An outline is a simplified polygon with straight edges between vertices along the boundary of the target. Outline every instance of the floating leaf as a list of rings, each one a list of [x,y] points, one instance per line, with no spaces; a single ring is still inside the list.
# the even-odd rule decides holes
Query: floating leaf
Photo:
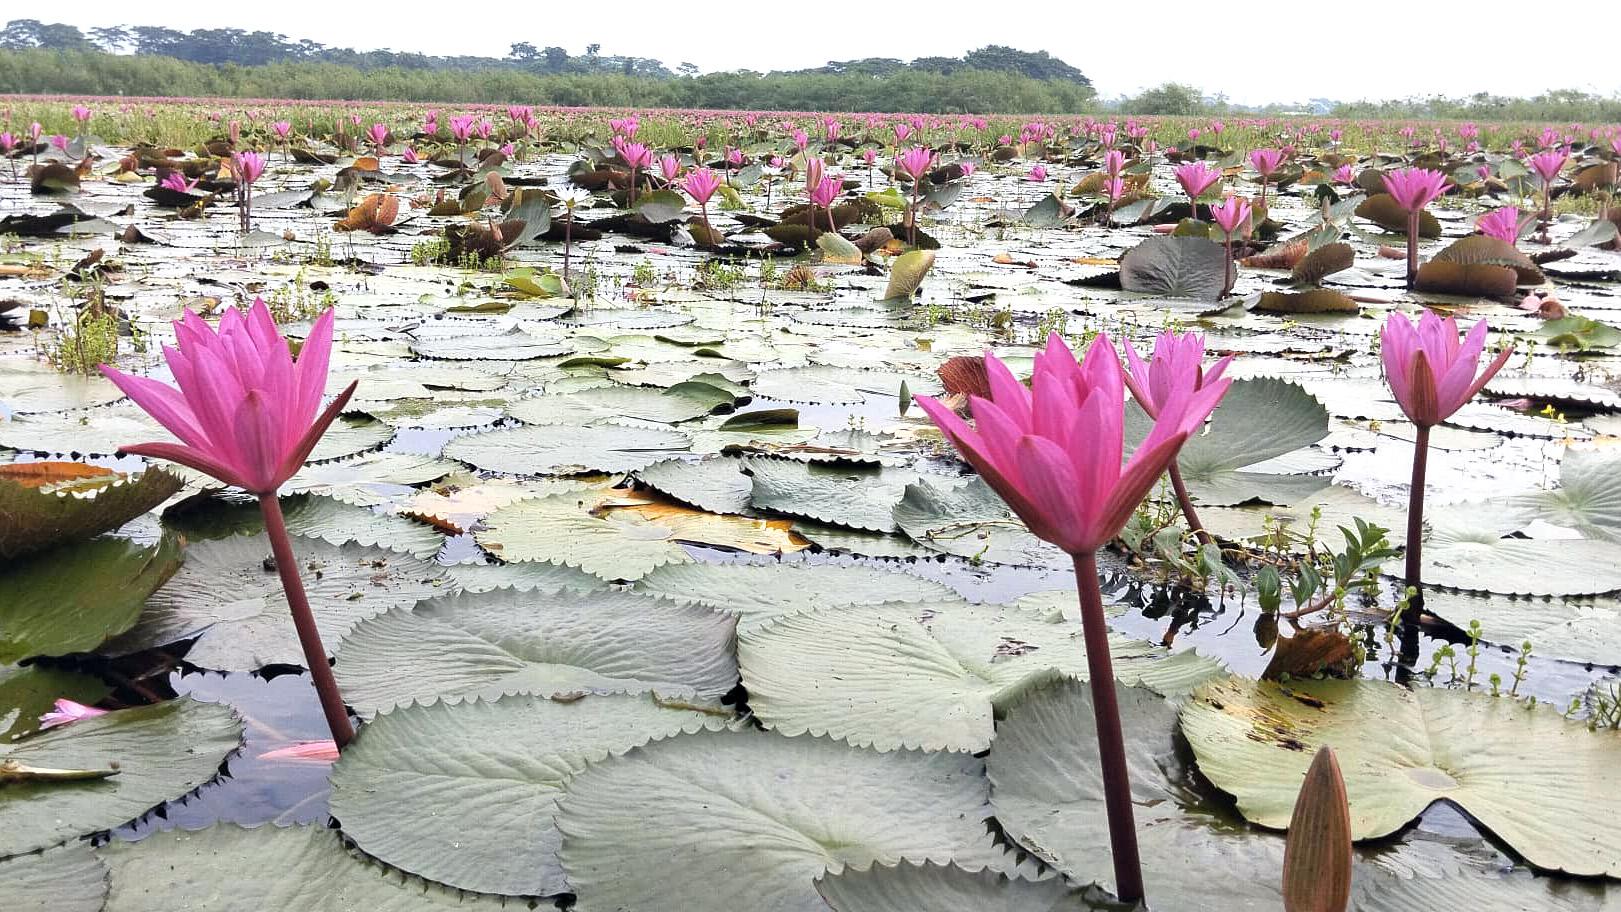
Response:
[[[370,855],[415,874],[465,890],[512,895],[555,895],[568,890],[556,853],[561,838],[551,820],[569,779],[587,766],[654,740],[724,727],[727,714],[669,707],[644,694],[555,700],[544,697],[508,696],[494,702],[439,703],[398,709],[372,719],[332,769],[332,814],[342,821],[344,834]]]
[[[32,656],[56,656],[94,650],[110,638],[130,629],[136,622],[146,598],[174,574],[181,564],[180,546],[173,538],[165,538],[156,548],[142,548],[125,539],[100,538],[84,543],[66,545],[25,559],[8,562],[0,573],[0,664],[13,663]]]
[[[957,485],[945,477],[924,477],[906,487],[904,495],[891,511],[897,527],[917,543],[931,550],[987,563],[1065,568],[1071,565],[1071,559],[1055,546],[1036,537],[1013,514],[1004,501],[976,475]]]
[[[475,536],[482,547],[507,561],[541,561],[578,568],[606,580],[636,580],[657,567],[692,560],[677,542],[673,529],[637,516],[629,516],[592,509],[599,498],[582,495],[564,494],[551,497],[521,501],[491,513]]]
[[[40,729],[40,716],[52,710],[57,699],[66,699],[86,705],[95,704],[106,696],[111,688],[98,678],[59,668],[36,664],[23,667],[0,664],[0,728],[0,743],[11,741],[33,733]]]
[[[1355,215],[1373,222],[1388,231],[1405,235],[1408,229],[1408,213],[1387,192],[1373,192],[1355,208]],[[1425,238],[1440,238],[1442,233],[1439,221],[1428,210],[1420,213],[1419,236]]]
[[[1546,281],[1543,273],[1528,256],[1508,242],[1496,237],[1476,234],[1459,239],[1432,257],[1432,262],[1446,262],[1464,265],[1478,265],[1482,264],[1506,267],[1516,271],[1518,284],[1536,285]]]
[[[752,459],[748,468],[753,477],[752,505],[761,510],[796,516],[802,516],[846,527],[881,532],[896,531],[893,510],[904,495],[906,486],[917,479],[917,474],[909,470],[861,465],[846,465],[778,459]]]
[[[1621,541],[1529,539],[1503,536],[1500,529],[1474,521],[1466,509],[1431,514],[1432,530],[1423,547],[1424,580],[1432,585],[1468,591],[1541,596],[1590,595],[1621,591]]]
[[[1284,845],[1282,839],[1216,827],[1222,821],[1198,808],[1192,768],[1176,736],[1176,709],[1148,689],[1127,687],[1118,691],[1138,836],[1145,869],[1155,872],[1151,887],[1155,912],[1208,912],[1211,896],[1220,896],[1223,910],[1274,912],[1282,905],[1278,884]],[[1077,883],[1112,884],[1111,852],[1091,696],[1086,684],[1068,681],[1036,689],[1008,710],[987,761],[996,818],[1009,837]]]
[[[1505,300],[1512,298],[1515,294],[1517,279],[1515,271],[1509,267],[1487,264],[1467,264],[1435,260],[1431,260],[1420,265],[1414,285],[1415,290],[1429,293],[1491,298]]]
[[[1227,264],[1224,248],[1203,238],[1159,236],[1147,239],[1125,253],[1120,259],[1120,284],[1128,292],[1166,297],[1182,297],[1213,301],[1218,298],[1225,283]]]
[[[1296,681],[1286,685],[1233,678],[1203,686],[1182,711],[1181,725],[1198,758],[1200,772],[1237,799],[1239,809],[1251,822],[1280,829],[1288,824],[1301,780],[1317,747],[1330,744],[1341,757],[1355,840],[1383,837],[1400,829],[1439,799],[1452,801],[1538,868],[1589,876],[1621,874],[1621,854],[1604,834],[1621,808],[1621,789],[1612,787],[1621,757],[1621,740],[1611,731],[1592,732],[1546,707],[1480,693],[1426,688],[1413,691],[1375,680]]]
[[[139,624],[110,645],[117,655],[196,637],[186,660],[200,667],[244,672],[275,664],[302,666],[305,660],[292,623],[278,573],[269,562],[271,550],[267,539],[260,533],[198,543],[187,548],[185,565],[149,598]],[[301,576],[323,640],[331,649],[358,620],[434,595],[442,573],[433,565],[405,554],[354,545],[334,546],[323,541],[301,538],[293,540]]]
[[[525,475],[576,475],[595,471],[608,472],[634,471],[687,449],[689,437],[676,431],[641,427],[597,425],[583,427],[557,425],[511,428],[458,437],[445,447],[444,454],[484,470]]]
[[[972,869],[1011,864],[992,843],[984,823],[990,812],[981,762],[967,755],[863,751],[820,738],[789,738],[762,732],[700,733],[653,743],[586,769],[571,780],[556,822],[564,837],[560,855],[582,912],[648,912],[670,909],[814,910],[824,906],[811,881],[825,871],[910,860],[955,861]]]
[[[88,484],[59,485],[63,473],[78,474],[89,468],[82,464],[41,462],[0,466],[0,560],[9,560],[26,553],[42,550],[63,542],[84,539],[115,528],[156,507],[178,491],[182,483],[178,477],[155,467],[132,477],[103,470]]]
[[[730,691],[738,678],[731,646],[736,621],[725,614],[621,591],[546,594],[506,590],[437,598],[364,621],[343,641],[335,671],[345,700],[365,715],[435,698],[494,698],[510,694],[635,693],[644,691],[718,697]]]
[[[767,726],[788,735],[824,735],[879,750],[903,748],[979,752],[991,745],[995,716],[1032,687],[1064,676],[1084,678],[1087,672],[1081,624],[1012,606],[982,606],[952,602],[905,606],[833,609],[781,617],[741,632],[738,648],[739,662],[752,709]],[[1129,684],[1148,679],[1183,692],[1222,670],[1219,665],[1189,653],[1173,658],[1167,650],[1116,636],[1111,644],[1117,675]]]
[[[1318,247],[1307,253],[1292,269],[1291,280],[1297,284],[1314,285],[1320,283],[1323,278],[1351,267],[1354,262],[1354,250],[1350,245],[1342,242],[1335,242]]]
[[[826,609],[899,603],[960,601],[960,597],[945,585],[906,574],[856,566],[789,564],[752,565],[696,563],[661,567],[638,580],[636,590],[738,615],[740,628],[750,627],[779,616]]]
[[[223,760],[240,746],[241,730],[234,713],[228,707],[181,699],[109,713],[47,730],[16,743],[0,743],[0,761],[45,768],[80,769],[117,768],[118,774],[109,778],[73,783],[35,782],[11,783],[0,789],[0,857],[42,849],[76,837],[116,827],[164,801],[180,797],[213,778]]]
[[[824,874],[815,885],[834,912],[929,912],[951,910],[985,912],[1101,912],[1111,906],[1100,897],[1093,903],[1080,890],[1057,879],[1036,881],[1014,878],[988,870],[970,872],[954,865],[903,862],[896,866],[874,865],[865,871],[847,867],[837,874]]]
[[[1300,293],[1278,292],[1263,292],[1259,297],[1254,309],[1263,312],[1293,314],[1341,313],[1356,313],[1360,311],[1360,304],[1342,292],[1326,289],[1315,289]]]

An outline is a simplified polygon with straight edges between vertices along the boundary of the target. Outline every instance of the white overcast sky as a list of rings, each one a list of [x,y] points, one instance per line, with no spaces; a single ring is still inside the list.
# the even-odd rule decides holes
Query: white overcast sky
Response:
[[[1159,0],[1144,3],[1042,2],[751,3],[683,3],[612,0],[585,3],[544,0],[505,4],[403,3],[291,0],[256,3],[131,4],[124,0],[78,0],[3,13],[77,25],[159,25],[179,29],[222,27],[267,30],[335,46],[445,54],[504,56],[513,41],[561,46],[578,55],[588,43],[601,43],[603,53],[658,58],[671,67],[688,60],[704,71],[794,69],[857,57],[955,56],[986,43],[1046,51],[1080,68],[1106,98],[1170,81],[1187,82],[1241,103],[1473,94],[1531,95],[1551,88],[1576,88],[1608,95],[1621,92],[1621,71],[1612,52],[1613,28],[1583,28],[1567,17],[1539,22],[1529,6],[1504,2],[1363,4],[1346,2],[1269,5]]]

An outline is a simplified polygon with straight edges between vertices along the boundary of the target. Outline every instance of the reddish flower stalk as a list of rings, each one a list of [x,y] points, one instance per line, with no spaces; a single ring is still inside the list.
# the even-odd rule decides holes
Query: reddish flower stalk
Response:
[[[263,300],[256,300],[245,319],[237,309],[227,309],[217,333],[189,309],[175,327],[178,347],[165,347],[164,354],[179,389],[150,379],[128,375],[104,365],[101,372],[182,443],[145,443],[120,448],[125,453],[180,463],[257,496],[297,634],[333,738],[342,747],[354,735],[304,590],[276,492],[302,465],[355,390],[353,383],[322,411],[333,332],[333,312],[327,311],[314,324],[295,363]]]
[[[1219,204],[1210,206],[1213,219],[1224,232],[1224,286],[1218,298],[1227,296],[1231,292],[1237,275],[1233,259],[1232,241],[1234,233],[1246,224],[1251,217],[1252,211],[1249,203],[1235,196],[1228,196]]]
[[[1100,334],[1080,364],[1056,332],[1036,358],[1031,387],[1021,384],[1001,361],[987,352],[984,360],[991,398],[970,397],[975,426],[971,427],[950,408],[928,396],[917,396],[919,404],[958,451],[1036,535],[1070,553],[1075,569],[1099,746],[1117,892],[1121,900],[1134,904],[1144,895],[1128,772],[1095,554],[1117,535],[1189,435],[1197,431],[1231,383],[1221,378],[1203,388],[1193,388],[1187,371],[1167,371],[1153,429],[1123,465],[1124,375],[1110,338]]]

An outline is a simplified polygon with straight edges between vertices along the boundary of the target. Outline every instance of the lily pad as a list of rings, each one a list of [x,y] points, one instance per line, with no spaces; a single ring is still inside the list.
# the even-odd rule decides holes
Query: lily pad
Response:
[[[752,505],[758,509],[793,516],[801,516],[850,528],[879,532],[896,532],[893,510],[903,498],[907,485],[917,480],[918,474],[906,469],[761,458],[750,460],[748,468],[753,477]]]
[[[0,907],[12,912],[102,912],[108,890],[107,870],[88,843],[80,842],[48,849],[38,854],[21,855],[0,862]]]
[[[1227,265],[1224,247],[1205,238],[1158,236],[1147,239],[1125,253],[1120,260],[1120,287],[1129,292],[1165,297],[1178,297],[1212,301],[1218,298],[1225,283]]]
[[[605,425],[579,426],[558,425],[512,428],[459,437],[446,446],[444,454],[484,470],[525,475],[576,475],[595,471],[608,472],[634,471],[687,449],[689,437],[676,431],[644,427]]]
[[[1538,868],[1588,876],[1621,876],[1621,853],[1607,835],[1621,806],[1621,735],[1609,730],[1594,732],[1547,707],[1480,693],[1427,688],[1412,691],[1384,682],[1365,680],[1296,681],[1286,685],[1233,678],[1201,687],[1182,712],[1181,725],[1198,758],[1200,772],[1237,799],[1239,812],[1264,827],[1286,828],[1306,768],[1317,748],[1325,743],[1336,749],[1345,778],[1354,840],[1380,838],[1398,830],[1438,800],[1456,804]]]
[[[582,912],[651,912],[655,910],[708,908],[810,912],[826,908],[811,882],[825,871],[911,861],[955,861],[971,869],[1011,864],[987,833],[987,785],[980,760],[962,754],[864,751],[821,738],[789,738],[763,732],[701,733],[654,743],[585,769],[570,782],[556,822],[564,837],[560,855]]]
[[[358,624],[341,646],[335,673],[347,702],[365,715],[435,698],[494,698],[510,694],[635,693],[652,689],[670,695],[723,696],[737,683],[737,668],[731,649],[736,621],[724,614],[624,592],[546,594],[506,590],[443,597],[420,603],[413,609],[398,608]]]
[[[1211,896],[1220,896],[1223,910],[1274,912],[1281,906],[1282,839],[1235,830],[1202,805],[1192,764],[1176,737],[1176,708],[1144,688],[1122,688],[1118,693],[1139,843],[1145,868],[1155,873],[1149,885],[1154,912],[1207,912]],[[1075,882],[1112,886],[1112,864],[1091,695],[1087,685],[1069,680],[1035,690],[1008,711],[987,762],[996,817],[1008,836]]]
[[[58,474],[35,475],[35,467],[62,465],[51,463],[22,463],[0,466],[0,560],[10,560],[26,553],[42,550],[63,542],[87,538],[118,527],[164,502],[182,487],[180,478],[155,467],[132,477],[109,473],[68,484],[40,484]]]
[[[690,604],[701,605],[738,616],[739,629],[761,624],[775,617],[819,610],[901,603],[958,601],[962,600],[947,586],[907,574],[856,566],[793,564],[767,564],[755,565],[696,563],[661,567],[638,580],[636,590]]]
[[[663,706],[645,693],[558,701],[543,697],[511,696],[495,701],[403,707],[370,721],[332,769],[332,814],[342,822],[344,833],[370,855],[415,874],[465,890],[512,895],[554,895],[568,890],[556,853],[561,838],[551,820],[569,779],[587,766],[654,740],[724,727],[728,713]]]
[[[1527,522],[1539,519],[1554,525],[1576,530],[1586,537],[1621,543],[1621,455],[1603,450],[1567,449],[1560,465],[1560,483],[1558,489],[1513,497],[1510,502]]]
[[[489,514],[476,538],[482,547],[506,561],[542,561],[581,569],[606,581],[639,579],[657,567],[691,560],[670,528],[632,515],[593,512],[590,507],[592,498],[575,493],[518,502]]]
[[[19,739],[40,729],[40,716],[52,710],[56,699],[66,699],[87,705],[95,704],[105,697],[110,690],[109,686],[98,678],[64,669],[36,664],[22,667],[0,664],[0,718],[0,743]]]
[[[714,513],[740,515],[749,513],[753,484],[751,477],[741,471],[746,464],[743,460],[730,458],[713,458],[701,460],[665,460],[638,471],[635,476],[640,482],[670,497]]]
[[[1621,591],[1621,542],[1610,540],[1560,540],[1505,537],[1495,525],[1472,522],[1466,509],[1432,513],[1431,530],[1422,550],[1425,583],[1464,591],[1543,596],[1593,595]]]
[[[108,646],[115,655],[196,638],[186,660],[200,667],[245,672],[269,665],[303,666],[304,656],[291,621],[278,573],[267,565],[271,548],[262,533],[204,542],[188,547],[185,566],[149,598],[139,624]],[[435,595],[442,571],[431,564],[405,554],[351,544],[338,547],[316,539],[296,538],[293,544],[301,576],[324,643],[331,649],[357,621]]]
[[[124,539],[104,538],[60,547],[44,553],[9,562],[0,572],[0,664],[13,663],[33,656],[57,656],[92,651],[108,639],[128,630],[136,623],[147,597],[175,573],[182,561],[180,544],[167,536],[156,547],[144,548]]]
[[[111,888],[105,912],[150,912],[156,908],[176,912],[256,912],[273,908],[304,912],[496,912],[506,906],[497,898],[470,895],[413,878],[405,878],[349,850],[336,830],[313,826],[241,828],[229,824],[196,831],[174,830],[153,834],[139,842],[113,842],[97,852],[111,872]]]
[[[893,509],[894,522],[908,537],[929,550],[988,563],[1063,568],[1071,565],[1072,559],[1055,546],[1038,538],[1013,514],[1004,501],[976,476],[956,484],[944,477],[924,477],[906,487],[903,498]]]
[[[735,401],[732,395],[713,386],[700,383],[684,383],[667,390],[616,385],[525,399],[514,402],[509,409],[511,416],[532,425],[583,425],[606,419],[630,418],[671,424],[702,417]]]
[[[817,889],[835,912],[932,912],[936,910],[972,910],[976,912],[1098,912],[1111,908],[1104,897],[1088,898],[1086,892],[1057,879],[1038,881],[1014,878],[988,870],[970,872],[953,865],[903,863],[894,866],[874,865],[865,871],[848,867],[836,874],[824,874],[817,882]]]
[[[879,750],[906,748],[979,752],[991,746],[995,718],[1030,688],[1065,676],[1085,679],[1087,662],[1080,623],[1012,606],[979,606],[959,602],[836,609],[786,616],[741,632],[737,655],[752,709],[767,726],[789,735],[825,735]],[[1218,664],[1190,653],[1176,655],[1149,644],[1115,636],[1111,643],[1117,675],[1127,682],[1153,682],[1166,692],[1185,692],[1221,670]]]
[[[0,760],[40,768],[75,770],[117,769],[114,775],[91,780],[11,782],[0,790],[0,857],[38,850],[84,835],[116,827],[167,800],[179,798],[214,777],[221,764],[241,743],[241,729],[235,714],[227,707],[181,699],[86,718],[9,744],[0,743]]]

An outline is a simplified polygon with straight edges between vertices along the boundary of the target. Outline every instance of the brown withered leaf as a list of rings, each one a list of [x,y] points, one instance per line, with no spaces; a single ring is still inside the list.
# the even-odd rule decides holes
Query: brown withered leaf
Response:
[[[1414,285],[1416,291],[1507,300],[1514,298],[1517,282],[1517,273],[1509,267],[1487,264],[1466,264],[1433,260],[1420,265]]]
[[[367,196],[349,210],[345,217],[334,225],[335,231],[365,231],[375,234],[383,234],[392,233],[392,226],[398,215],[399,205],[398,198],[392,195],[379,193]]]
[[[1360,309],[1356,301],[1343,293],[1326,289],[1314,289],[1299,293],[1277,292],[1266,292],[1262,294],[1254,309],[1263,312],[1293,314],[1332,313],[1339,312],[1354,313]]]
[[[1506,267],[1515,270],[1519,284],[1537,285],[1546,281],[1543,272],[1531,259],[1512,244],[1499,238],[1482,235],[1473,235],[1460,239],[1432,257],[1433,262],[1450,262],[1465,265],[1483,264]]]
[[[1353,659],[1354,650],[1348,637],[1336,627],[1311,627],[1298,630],[1292,637],[1277,637],[1272,657],[1261,678],[1274,681],[1281,680],[1285,677],[1304,678],[1323,672],[1342,676]]]
[[[1252,268],[1291,270],[1304,259],[1309,251],[1309,245],[1306,240],[1302,239],[1281,244],[1255,255],[1240,259],[1241,265]]]
[[[1323,278],[1351,267],[1354,262],[1354,249],[1348,244],[1341,242],[1326,244],[1309,252],[1294,265],[1291,274],[1291,280],[1297,284],[1317,285]]]
[[[947,394],[967,394],[987,399],[991,398],[991,391],[986,371],[985,361],[982,356],[958,356],[948,360],[937,369],[937,373]]]

